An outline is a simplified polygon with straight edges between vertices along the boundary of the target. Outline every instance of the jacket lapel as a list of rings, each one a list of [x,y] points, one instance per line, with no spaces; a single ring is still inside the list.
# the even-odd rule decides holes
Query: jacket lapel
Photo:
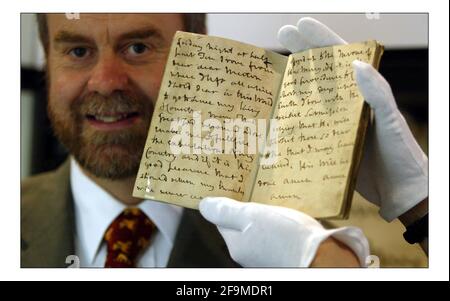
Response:
[[[21,267],[66,267],[66,257],[74,253],[74,213],[72,195],[70,188],[70,161],[66,160],[64,164],[55,171],[32,177],[22,182],[21,189]]]

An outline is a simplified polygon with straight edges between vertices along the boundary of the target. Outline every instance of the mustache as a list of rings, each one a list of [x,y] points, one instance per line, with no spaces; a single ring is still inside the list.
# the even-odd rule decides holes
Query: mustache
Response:
[[[72,112],[83,117],[87,115],[109,115],[122,114],[137,113],[144,117],[149,117],[153,111],[153,106],[152,99],[146,95],[126,92],[121,91],[117,91],[107,96],[102,95],[95,92],[87,94],[76,101],[72,103]]]

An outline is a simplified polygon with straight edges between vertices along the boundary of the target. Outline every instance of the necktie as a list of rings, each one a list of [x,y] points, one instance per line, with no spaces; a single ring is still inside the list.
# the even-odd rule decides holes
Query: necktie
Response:
[[[145,214],[138,208],[127,208],[113,221],[105,233],[105,240],[107,244],[107,257],[105,263],[105,267],[119,267],[130,268],[136,266],[136,260],[141,251],[147,247],[150,242],[150,238],[156,227]]]

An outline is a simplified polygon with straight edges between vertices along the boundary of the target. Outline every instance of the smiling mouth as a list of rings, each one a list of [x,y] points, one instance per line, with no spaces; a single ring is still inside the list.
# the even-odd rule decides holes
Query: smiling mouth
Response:
[[[95,114],[85,114],[86,118],[90,125],[96,128],[104,130],[116,130],[124,128],[133,125],[137,121],[140,116],[139,112],[132,112],[128,113],[117,113]]]
[[[128,113],[108,114],[87,114],[86,117],[88,120],[101,122],[106,123],[113,123],[123,121],[125,120],[140,116],[138,112],[130,112],[132,113]]]

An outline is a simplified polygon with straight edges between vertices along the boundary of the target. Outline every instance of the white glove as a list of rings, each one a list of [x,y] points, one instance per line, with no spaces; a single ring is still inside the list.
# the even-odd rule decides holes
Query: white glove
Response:
[[[357,180],[356,189],[363,197],[380,207],[380,214],[385,220],[390,221],[401,215],[425,199],[428,195],[428,159],[417,143],[397,106],[389,84],[371,65],[358,61],[354,61],[353,65],[356,81],[360,91],[374,112],[374,123],[369,127],[366,140],[366,144]],[[278,34],[278,41],[291,52],[296,52],[308,49],[347,43],[329,28],[312,18],[301,18],[296,26],[288,25],[281,28]]]
[[[320,223],[307,215],[295,210],[287,208],[262,204],[240,202],[224,197],[206,197],[200,202],[199,207],[201,214],[210,222],[216,224],[227,245],[228,249],[233,260],[245,267],[308,267],[314,259],[320,243],[331,236],[347,245],[358,256],[361,266],[366,266],[366,259],[369,254],[369,247],[368,242],[360,229],[353,227],[347,227],[330,230],[324,229]]]

